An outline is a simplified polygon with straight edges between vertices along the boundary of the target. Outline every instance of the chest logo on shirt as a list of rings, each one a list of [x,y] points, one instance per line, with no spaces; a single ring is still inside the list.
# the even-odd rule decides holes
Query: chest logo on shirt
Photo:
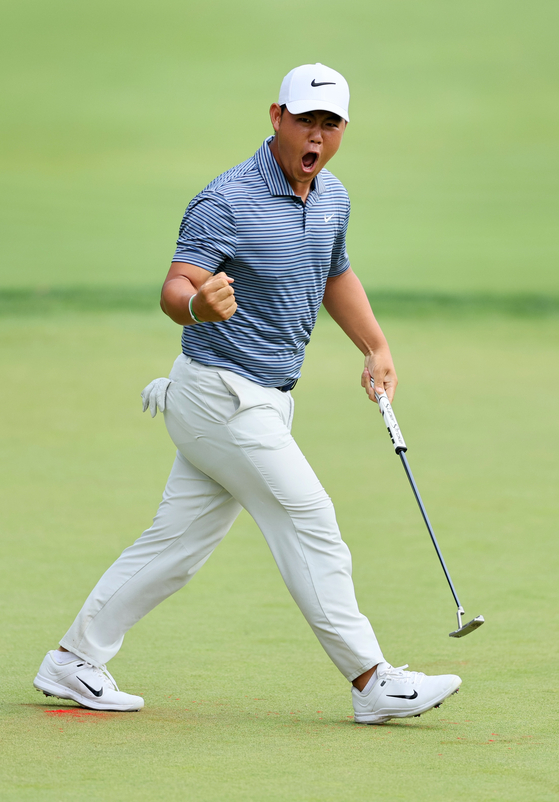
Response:
[[[335,214],[332,214],[328,216],[324,216],[324,220],[326,223],[329,222],[334,215]]]

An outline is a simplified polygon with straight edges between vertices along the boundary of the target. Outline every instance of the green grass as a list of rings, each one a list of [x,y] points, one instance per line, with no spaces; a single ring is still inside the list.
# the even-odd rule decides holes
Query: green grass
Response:
[[[367,293],[377,315],[395,317],[422,317],[443,316],[475,317],[498,316],[528,318],[555,317],[559,314],[559,296],[547,294],[523,293],[512,294],[482,293],[451,293],[370,289]],[[116,312],[153,311],[159,307],[160,286],[154,285],[107,286],[92,285],[88,286],[48,287],[44,286],[33,289],[19,287],[0,289],[0,316],[55,316],[65,312]]]
[[[557,796],[555,691],[550,679],[558,648],[551,636],[556,579],[557,462],[551,457],[559,436],[554,400],[559,390],[554,364],[559,334],[557,322],[495,318],[481,320],[385,319],[402,379],[396,410],[410,449],[409,458],[468,616],[484,613],[487,625],[461,642],[447,638],[455,622],[453,601],[383,425],[359,388],[360,355],[327,318],[320,319],[296,396],[295,435],[336,503],[339,521],[354,558],[354,576],[361,607],[371,617],[388,659],[422,670],[459,672],[465,680],[460,694],[422,718],[374,728],[352,724],[348,686],[323,653],[287,593],[259,532],[244,515],[194,581],[132,629],[111,667],[124,689],[144,694],[147,706],[140,714],[95,716],[48,713],[75,707],[39,696],[30,684],[45,650],[54,646],[100,573],[151,521],[174,453],[161,419],[142,416],[138,391],[153,377],[167,373],[178,347],[178,329],[158,314],[87,314],[48,319],[12,318],[0,327],[6,387],[3,422],[1,606],[3,611],[2,798],[9,800],[115,799],[351,800],[357,797],[413,800],[552,800]],[[522,384],[537,377],[537,397],[522,399]]]
[[[559,289],[557,266],[557,3],[550,0],[339,2],[327,0],[316,7],[289,0],[273,5],[254,0],[94,2],[7,0],[0,28],[0,85],[3,97],[0,160],[0,339],[2,375],[0,494],[1,720],[0,796],[8,801],[155,800],[318,802],[368,800],[547,802],[558,797],[555,606],[557,577],[557,361]],[[102,571],[152,520],[174,453],[161,419],[141,416],[139,392],[150,379],[167,373],[179,347],[179,330],[158,312],[158,297],[184,208],[192,196],[217,174],[252,154],[270,130],[267,112],[284,73],[299,63],[322,61],[344,72],[352,88],[351,123],[332,167],[353,199],[348,249],[393,347],[401,379],[395,408],[410,448],[409,458],[468,616],[486,615],[485,627],[456,643],[446,635],[455,625],[453,602],[400,466],[380,420],[359,389],[360,356],[322,314],[296,394],[295,434],[333,499],[353,560],[360,607],[370,616],[389,660],[427,671],[456,671],[465,679],[460,693],[428,716],[376,728],[353,725],[347,685],[324,655],[292,602],[255,525],[244,515],[194,582],[133,628],[111,666],[124,689],[146,695],[146,709],[136,715],[89,715],[33,692],[31,681],[47,647],[52,649]]]

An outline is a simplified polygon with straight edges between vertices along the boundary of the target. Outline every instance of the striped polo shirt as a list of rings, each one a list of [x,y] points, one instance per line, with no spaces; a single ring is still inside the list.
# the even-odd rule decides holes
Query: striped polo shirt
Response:
[[[269,147],[270,136],[251,158],[216,178],[190,202],[183,217],[173,261],[187,262],[213,273],[221,270],[234,279],[233,287],[238,308],[230,319],[216,323],[207,322],[183,327],[182,353],[204,364],[231,370],[263,386],[279,387],[299,378],[304,355],[322,301],[327,277],[343,273],[349,266],[345,240],[350,208],[348,195],[342,184],[325,168],[317,175],[305,204],[292,190]]]

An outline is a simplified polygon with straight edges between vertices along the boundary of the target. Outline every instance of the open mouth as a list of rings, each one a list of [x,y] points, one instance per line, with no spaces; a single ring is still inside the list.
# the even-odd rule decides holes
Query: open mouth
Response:
[[[314,169],[318,160],[318,154],[315,152],[306,152],[302,158],[302,167],[304,172],[311,173]]]

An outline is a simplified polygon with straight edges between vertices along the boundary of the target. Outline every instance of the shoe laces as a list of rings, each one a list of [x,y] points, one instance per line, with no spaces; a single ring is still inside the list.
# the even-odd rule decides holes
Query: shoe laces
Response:
[[[389,664],[385,664],[381,669],[377,671],[379,678],[383,680],[396,680],[407,683],[412,683],[416,681],[419,672],[414,672],[406,671],[408,664],[398,667],[394,667]]]
[[[104,664],[100,666],[95,666],[89,662],[85,661],[84,660],[84,664],[98,676],[100,677],[104,685],[106,685],[110,682],[112,685],[114,690],[117,691],[119,690],[116,682]]]

